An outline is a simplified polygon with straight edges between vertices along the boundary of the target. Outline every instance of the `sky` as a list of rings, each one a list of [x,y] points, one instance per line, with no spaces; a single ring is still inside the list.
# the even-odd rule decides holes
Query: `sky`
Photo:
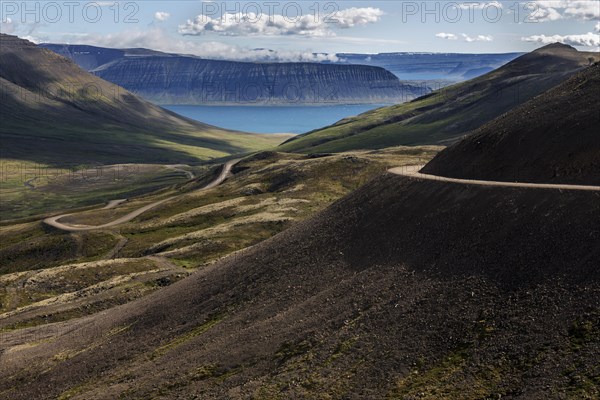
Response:
[[[175,53],[192,54],[208,58],[240,60],[305,61],[338,60],[337,53],[426,52],[494,53],[530,51],[549,43],[560,42],[575,46],[580,50],[597,51],[600,45],[600,0],[488,1],[278,1],[209,1],[205,0],[165,1],[144,0],[140,1],[12,1],[2,0],[0,8],[0,31],[26,38],[35,42],[81,44],[118,48],[140,47]]]

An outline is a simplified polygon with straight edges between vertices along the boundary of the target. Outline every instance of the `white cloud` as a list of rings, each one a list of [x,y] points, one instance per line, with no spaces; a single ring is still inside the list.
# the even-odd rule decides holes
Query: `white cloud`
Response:
[[[600,19],[600,0],[539,0],[534,2],[537,9],[532,16],[541,22],[562,19],[574,19],[584,21],[596,20]],[[550,35],[541,34],[521,38],[522,41],[549,44],[558,42],[574,46],[591,47],[596,47],[600,46],[600,22],[597,22],[593,28],[595,32],[590,32],[582,34],[558,35],[560,34]]]
[[[558,42],[561,43],[574,46],[592,47],[596,47],[600,46],[600,34],[590,32],[585,34],[569,35],[535,35],[521,38],[522,41],[531,42],[538,42],[544,44],[550,44]]]
[[[490,35],[479,35],[472,37],[463,33],[461,35],[466,42],[472,42],[483,41],[488,42],[493,41],[493,37]]]
[[[40,27],[44,26],[44,23],[32,22],[19,22],[18,19],[14,20],[9,17],[5,17],[0,20],[1,32],[7,34],[15,35],[19,37],[30,41],[34,43],[41,43],[47,41],[48,36],[38,31]]]
[[[392,45],[394,46],[405,45],[409,42],[403,40],[395,39],[376,38],[368,37],[363,37],[341,36],[337,35],[327,39],[330,43],[339,43],[357,45],[365,46],[382,45]]]
[[[63,43],[85,44],[113,48],[146,48],[170,53],[187,54],[209,59],[244,61],[296,62],[321,62],[326,61],[335,62],[340,61],[335,54],[315,54],[309,51],[275,51],[267,49],[251,49],[214,41],[208,41],[198,42],[190,40],[173,39],[162,29],[157,27],[145,30],[137,29],[111,34],[68,34],[63,37]]]
[[[436,34],[435,36],[438,38],[449,40],[457,40],[458,38],[458,36],[454,34],[441,32],[441,33]]]
[[[192,20],[188,20],[177,29],[179,33],[185,35],[199,35],[209,32],[232,36],[281,36],[292,35],[313,37],[336,36],[330,27],[336,27],[346,29],[378,22],[384,14],[382,10],[375,8],[370,7],[366,8],[351,8],[339,11],[327,20],[321,20],[311,15],[292,17],[280,15],[270,15],[251,13],[226,13],[220,18],[213,18],[203,15],[199,15]]]
[[[385,13],[380,9],[371,7],[365,8],[358,8],[355,7],[339,11],[332,17],[332,22],[337,20],[337,25],[341,28],[351,28],[357,26],[363,26],[372,23],[378,22]]]
[[[458,35],[451,33],[446,33],[442,32],[435,35],[437,37],[442,39],[451,40],[458,40],[460,39],[465,42],[476,42],[483,41],[488,42],[493,41],[493,36],[489,35],[484,35],[470,36],[464,33]]]
[[[565,8],[567,5],[568,0],[537,0],[529,3],[536,3],[538,6],[546,8],[550,7],[561,8]],[[528,2],[523,2],[526,3]]]
[[[458,7],[462,9],[478,9],[491,8],[493,7],[502,9],[503,7],[502,3],[498,1],[484,2],[480,2],[471,1],[467,2],[462,2],[458,4]]]
[[[154,15],[154,19],[157,21],[165,21],[170,18],[170,13],[161,11],[157,11]]]
[[[525,3],[531,12],[530,19],[540,21],[538,22],[554,21],[565,18],[569,18],[581,20],[595,20],[600,18],[600,0],[538,0],[533,2]]]
[[[563,18],[562,14],[556,9],[552,7],[538,7],[540,8],[530,9],[531,12],[528,17],[528,21],[530,22],[534,21],[541,22],[555,21]]]
[[[193,21],[189,20],[184,24],[179,26],[178,33],[185,35],[199,35],[209,32],[214,32],[222,35],[237,36],[262,35],[268,36],[281,35],[322,36],[326,36],[329,32],[326,26],[315,22],[311,16],[304,16],[293,21],[280,15],[276,15],[269,17],[252,13],[245,14],[239,13],[233,14],[224,14],[223,17],[216,19],[201,15],[196,17]]]
[[[2,33],[12,34],[15,30],[15,24],[11,18],[7,17],[1,21],[2,27]]]
[[[24,36],[18,36],[22,39],[27,40],[35,44],[43,43],[45,41],[35,36],[27,35]]]
[[[592,20],[600,18],[600,1],[596,0],[579,0],[573,1],[566,1],[565,14],[571,16],[578,19],[588,20]]]

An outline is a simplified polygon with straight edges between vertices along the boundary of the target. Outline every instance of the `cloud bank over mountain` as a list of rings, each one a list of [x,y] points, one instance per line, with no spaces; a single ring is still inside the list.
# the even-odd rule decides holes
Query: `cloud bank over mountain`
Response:
[[[148,29],[137,29],[104,35],[98,34],[71,35],[66,38],[65,42],[113,48],[150,48],[155,50],[173,53],[196,55],[205,58],[222,60],[247,61],[301,62],[336,62],[340,59],[334,54],[314,53],[310,51],[255,49],[217,41],[204,41],[200,42],[174,38],[163,29],[158,27]]]
[[[475,42],[480,41],[489,42],[494,40],[493,36],[489,35],[481,35],[471,36],[464,33],[460,34],[448,33],[442,32],[435,35],[437,38],[449,40],[461,40],[465,42]]]
[[[534,35],[522,38],[523,41],[532,42],[538,42],[544,44],[549,44],[557,42],[573,46],[600,47],[600,35],[597,33],[589,32],[585,34],[561,35]]]
[[[385,13],[380,9],[371,7],[361,8],[352,7],[348,9],[340,10],[327,17],[321,17],[309,14],[292,16],[275,14],[271,15],[250,12],[226,13],[217,18],[202,14],[197,16],[192,20],[188,20],[183,24],[179,25],[178,32],[183,35],[200,35],[210,33],[232,36],[250,36],[254,35],[275,36],[281,36],[294,35],[314,37],[335,36],[334,28],[348,29],[378,22]]]

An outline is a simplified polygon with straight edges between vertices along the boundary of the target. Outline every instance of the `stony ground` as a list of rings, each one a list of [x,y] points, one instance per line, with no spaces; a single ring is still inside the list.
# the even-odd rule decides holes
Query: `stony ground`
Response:
[[[64,323],[3,333],[1,393],[16,398],[139,398],[374,399],[504,398],[525,399],[594,399],[600,395],[596,360],[600,357],[599,275],[596,261],[600,255],[600,203],[596,194],[527,189],[481,187],[417,180],[389,175],[377,179],[322,212],[241,253],[202,268],[189,277],[151,295],[109,311]]]
[[[256,244],[288,228],[296,221],[303,220],[374,177],[382,174],[388,167],[432,158],[439,148],[397,149],[378,152],[360,152],[320,157],[311,157],[271,153],[262,153],[241,162],[234,171],[234,175],[221,186],[206,192],[197,191],[219,173],[219,165],[207,170],[193,169],[199,177],[184,184],[172,185],[154,194],[134,198],[110,210],[94,209],[77,213],[64,219],[69,223],[94,225],[105,223],[157,199],[182,193],[178,199],[153,210],[129,223],[109,230],[73,233],[65,233],[45,227],[39,221],[4,225],[0,232],[0,331],[7,331],[68,320],[95,313],[134,300],[180,280],[195,271],[206,267],[227,255]],[[76,190],[85,190],[81,183]]]

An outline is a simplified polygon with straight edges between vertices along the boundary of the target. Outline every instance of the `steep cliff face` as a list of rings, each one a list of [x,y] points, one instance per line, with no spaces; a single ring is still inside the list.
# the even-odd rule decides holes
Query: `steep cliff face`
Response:
[[[245,104],[327,104],[396,103],[410,100],[430,92],[429,88],[401,82],[396,76],[383,68],[371,66],[304,63],[256,63],[206,60],[195,57],[165,54],[141,49],[121,50],[105,49],[87,46],[44,45],[49,49],[68,57],[97,76],[123,87],[153,102],[161,104],[220,104],[224,103]]]

